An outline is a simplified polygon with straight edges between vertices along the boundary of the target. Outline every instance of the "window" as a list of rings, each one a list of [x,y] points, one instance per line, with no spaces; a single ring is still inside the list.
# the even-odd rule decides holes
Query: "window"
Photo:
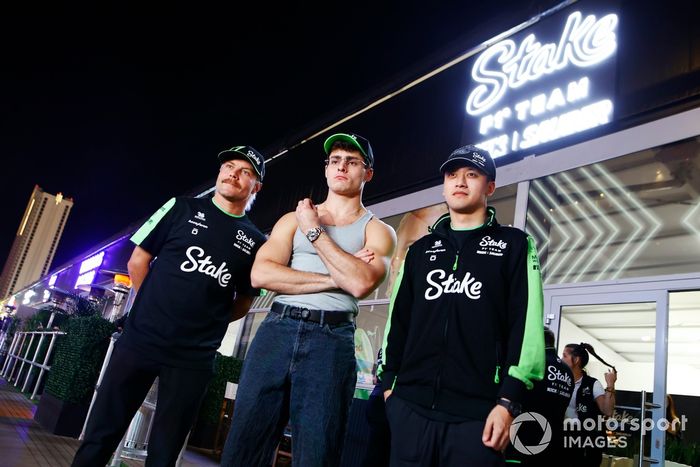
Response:
[[[534,180],[530,184],[526,230],[535,237],[545,284],[569,283],[695,272],[700,271],[700,138],[696,137],[617,158]]]

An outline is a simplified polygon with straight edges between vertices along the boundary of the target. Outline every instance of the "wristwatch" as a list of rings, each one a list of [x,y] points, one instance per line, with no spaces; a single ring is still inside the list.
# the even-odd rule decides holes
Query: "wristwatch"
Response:
[[[499,398],[496,404],[506,408],[510,415],[514,418],[518,416],[522,413],[522,407],[520,403],[518,403],[504,399],[505,398]]]
[[[312,243],[318,239],[320,235],[324,232],[326,232],[325,228],[321,226],[318,226],[307,231],[306,234],[307,239]]]

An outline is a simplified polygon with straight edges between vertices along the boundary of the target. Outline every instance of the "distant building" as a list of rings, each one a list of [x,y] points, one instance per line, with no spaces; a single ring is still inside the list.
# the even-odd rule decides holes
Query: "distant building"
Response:
[[[36,184],[32,193],[20,223],[16,236],[0,277],[0,299],[32,283],[48,273],[51,264],[73,203],[72,199],[63,197],[61,193],[54,195],[45,192]]]

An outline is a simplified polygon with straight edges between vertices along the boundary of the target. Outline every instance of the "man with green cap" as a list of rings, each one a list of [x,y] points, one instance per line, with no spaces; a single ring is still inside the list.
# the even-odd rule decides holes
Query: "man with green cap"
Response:
[[[251,277],[252,285],[277,292],[272,308],[258,329],[245,360],[230,431],[222,457],[222,465],[247,467],[268,466],[287,421],[291,424],[293,465],[307,467],[333,467],[339,465],[348,414],[356,379],[354,347],[355,317],[359,311],[358,299],[369,295],[385,278],[396,241],[393,229],[373,216],[362,204],[363,185],[372,179],[374,159],[372,148],[366,138],[350,133],[338,133],[327,138],[323,146],[326,156],[325,175],[329,190],[325,202],[315,205],[309,198],[299,201],[296,210],[285,215],[277,222],[267,242],[257,254]]]
[[[105,466],[157,376],[158,400],[148,444],[147,465],[158,466],[175,465],[213,372],[214,358],[230,322],[245,316],[257,291],[250,283],[250,271],[257,251],[266,239],[245,214],[260,189],[265,171],[263,156],[250,146],[236,146],[217,155],[220,165],[213,198],[178,197],[170,199],[130,238],[135,247],[128,264],[129,274],[137,294],[128,316],[124,330],[117,342],[93,406],[83,442],[77,452],[72,465],[76,467]]]

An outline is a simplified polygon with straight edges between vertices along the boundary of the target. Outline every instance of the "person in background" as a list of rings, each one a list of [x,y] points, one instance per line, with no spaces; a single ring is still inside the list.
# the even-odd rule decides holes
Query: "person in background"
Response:
[[[245,215],[261,186],[265,170],[263,156],[250,146],[238,146],[218,153],[219,169],[213,198],[173,197],[151,217],[130,239],[136,245],[127,266],[137,294],[122,334],[117,341],[94,404],[83,441],[75,455],[72,467],[98,467],[106,464],[154,382],[158,377],[158,400],[148,444],[147,466],[174,466],[179,455],[213,373],[214,358],[230,322],[245,316],[258,291],[250,284],[250,273],[256,253],[266,238]]]
[[[380,373],[391,431],[391,467],[429,467],[502,466],[506,462],[501,451],[507,446],[511,422],[520,412],[523,393],[544,375],[543,300],[538,258],[533,239],[519,229],[502,226],[496,221],[495,210],[486,201],[495,192],[496,166],[488,151],[469,145],[455,150],[439,168],[443,176],[443,192],[449,211],[437,220],[429,233],[411,245],[394,285],[385,333],[384,360]]]
[[[617,379],[617,372],[615,367],[606,362],[596,354],[592,346],[586,342],[578,344],[568,344],[563,351],[562,360],[571,368],[575,382],[573,395],[566,411],[566,419],[577,419],[580,423],[578,431],[570,435],[581,435],[581,447],[567,446],[565,455],[568,463],[576,467],[598,467],[602,460],[602,445],[607,436],[604,430],[597,430],[597,426],[605,426],[597,422],[605,417],[612,417],[615,406],[615,383]],[[611,369],[605,373],[606,386],[604,389],[599,380],[588,375],[585,368],[589,361],[589,355],[593,355],[599,361]],[[588,419],[595,420],[596,430],[592,431],[583,430],[583,422]],[[564,435],[569,436],[570,432]]]
[[[258,329],[244,363],[231,427],[222,456],[222,466],[257,467],[268,466],[285,424],[290,420],[292,435],[292,454],[294,467],[335,467],[340,463],[348,416],[357,378],[354,337],[356,316],[359,311],[358,299],[369,295],[386,277],[396,242],[395,232],[362,205],[362,195],[365,184],[373,178],[374,154],[368,140],[354,133],[338,133],[327,138],[323,144],[328,195],[323,203],[316,205],[309,199],[299,201],[296,210],[285,215],[276,223],[267,242],[257,254],[251,277],[253,285],[277,292],[270,311]]]
[[[667,435],[673,438],[681,441],[683,437],[683,433],[681,429],[681,420],[677,413],[674,400],[670,394],[667,394],[666,399],[666,419],[669,423],[668,427],[666,431]]]
[[[517,431],[517,439],[513,439],[513,433],[511,433],[511,443],[506,450],[506,457],[509,463],[517,463],[524,466],[552,466],[560,464],[563,457],[563,425],[565,414],[573,393],[574,381],[572,372],[568,365],[558,358],[556,349],[554,333],[546,326],[544,330],[545,352],[545,375],[543,379],[535,382],[532,390],[525,392],[522,407],[523,411],[541,415],[549,425],[552,435],[548,445],[542,451],[537,452],[547,428],[540,425],[541,420],[537,419],[523,422]]]
[[[429,229],[435,222],[439,218],[445,214],[448,210],[447,206],[443,203],[433,205],[413,210],[406,213],[402,218],[396,231],[397,237],[397,247],[391,262],[389,276],[387,280],[386,296],[390,298],[395,280],[400,270],[409,247],[417,240],[429,233]]]

